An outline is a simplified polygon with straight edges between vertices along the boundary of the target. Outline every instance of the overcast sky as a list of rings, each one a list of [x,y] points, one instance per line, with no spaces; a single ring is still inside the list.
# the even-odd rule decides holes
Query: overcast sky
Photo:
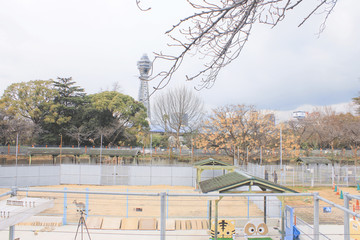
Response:
[[[153,52],[166,51],[166,44],[169,40],[164,33],[179,20],[194,12],[187,4],[185,0],[143,0],[143,6],[153,8],[149,11],[143,12],[138,9],[134,0],[10,0],[0,0],[0,94],[12,83],[33,80],[72,76],[75,81],[89,93],[111,90],[114,83],[119,83],[122,92],[137,98],[139,83],[136,63],[145,52],[153,59]],[[248,42],[239,58],[221,72],[215,85],[209,90],[203,90],[198,93],[209,108],[229,104],[254,104],[259,108],[281,111],[287,114],[295,109],[308,111],[314,106],[335,105],[339,109],[348,110],[344,106],[357,96],[360,89],[360,0],[339,0],[334,12],[329,17],[325,31],[317,38],[317,33],[322,20],[322,16],[316,16],[300,28],[296,27],[306,15],[305,8],[289,13],[283,21],[273,29],[265,25],[255,26]],[[196,86],[197,82],[185,83],[185,74],[197,68],[189,61],[174,77],[169,87],[186,84],[190,87]]]

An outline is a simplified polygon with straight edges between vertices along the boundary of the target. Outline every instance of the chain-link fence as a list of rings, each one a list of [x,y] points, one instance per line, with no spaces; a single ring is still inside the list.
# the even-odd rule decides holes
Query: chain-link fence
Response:
[[[247,166],[241,166],[241,169],[257,177],[265,178],[265,169],[268,173],[268,179],[274,182],[275,172],[277,176],[277,182],[283,185],[290,186],[302,186],[306,187],[323,186],[333,186],[333,184],[345,186],[357,186],[359,181],[360,167],[354,166],[341,166],[338,164],[330,165],[332,164],[326,165],[317,164],[311,165],[261,165],[249,163]]]
[[[293,239],[293,232],[290,228],[296,227],[300,233],[300,239],[349,239],[345,237],[350,235],[350,231],[345,231],[345,225],[349,226],[349,222],[352,212],[348,210],[351,206],[344,204],[345,208],[320,197],[316,194],[305,193],[291,194],[258,192],[254,193],[202,194],[197,193],[191,188],[168,188],[161,189],[120,186],[114,187],[109,186],[85,188],[69,186],[59,186],[57,187],[29,188],[18,189],[17,194],[18,199],[25,197],[48,198],[53,199],[54,203],[53,207],[21,224],[29,226],[28,229],[39,227],[50,226],[54,228],[49,235],[49,237],[67,233],[75,233],[75,228],[64,228],[60,226],[76,226],[83,210],[87,225],[90,229],[90,234],[110,236],[123,236],[127,235],[134,237],[141,235],[154,237],[148,239],[165,239],[165,235],[171,239],[175,237],[183,239],[209,239],[211,224],[215,219],[234,222],[235,232],[232,239],[243,239],[250,235],[247,226],[251,225],[256,227],[262,223],[266,223],[268,231],[266,236],[276,240],[286,236],[286,239]],[[322,216],[323,204],[329,204],[340,211],[342,215],[348,214],[348,218],[342,220],[338,219],[337,224],[323,221]],[[300,198],[312,198],[311,202],[305,203],[303,207],[295,206],[294,211],[289,213],[287,209],[291,209],[288,204],[293,203]],[[336,218],[338,214],[325,216],[329,218]],[[351,196],[346,195],[346,201],[350,200]],[[5,200],[6,196],[0,196],[0,200]],[[263,212],[265,204],[267,211]],[[95,237],[94,239],[104,239]]]

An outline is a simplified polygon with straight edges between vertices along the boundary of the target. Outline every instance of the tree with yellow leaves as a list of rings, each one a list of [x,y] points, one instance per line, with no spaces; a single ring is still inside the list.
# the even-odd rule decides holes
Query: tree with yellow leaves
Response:
[[[270,136],[274,134],[274,124],[269,115],[257,111],[254,106],[240,105],[229,105],[212,110],[213,114],[205,122],[200,135],[199,136],[197,142],[198,147],[208,150],[213,150],[217,151],[222,150],[226,152],[229,156],[235,156],[236,152],[242,155],[244,160],[246,161],[245,154],[247,150],[255,149],[262,145],[266,144],[269,139],[273,139]]]
[[[227,155],[235,157],[238,153],[241,156],[243,160],[247,165],[247,160],[246,156],[247,152],[252,152],[264,147],[271,148],[275,148],[279,149],[279,144],[280,140],[279,133],[279,128],[275,125],[274,114],[256,110],[255,106],[247,105],[228,105],[213,110],[213,114],[205,121],[201,132],[197,140],[197,146],[206,150],[225,151]],[[283,127],[284,131],[283,140],[283,149],[287,150],[292,149],[296,149],[296,139],[287,128]]]

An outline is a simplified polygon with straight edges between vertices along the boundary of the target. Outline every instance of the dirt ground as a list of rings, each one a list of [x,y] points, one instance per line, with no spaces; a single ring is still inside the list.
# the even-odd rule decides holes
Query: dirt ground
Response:
[[[108,195],[95,195],[89,194],[88,200],[89,204],[89,216],[126,217],[151,218],[160,218],[160,196],[140,196]],[[166,198],[166,203],[167,217],[178,219],[191,219],[195,218],[202,219],[207,219],[209,212],[209,199],[202,197],[171,196]],[[68,190],[83,191],[87,188],[91,191],[97,191],[131,193],[152,193],[167,192],[173,194],[190,193],[192,194],[197,193],[194,188],[181,186],[105,186],[71,185],[56,186],[36,187],[36,189],[40,189],[63,190],[65,187]],[[68,193],[66,196],[62,193],[24,192],[19,192],[18,196],[47,197],[54,198],[54,207],[42,214],[48,215],[63,216],[64,208],[64,198],[66,201],[67,222],[71,223],[76,223],[79,218],[74,201],[86,203],[86,194],[72,194]],[[254,216],[259,217],[263,215],[262,211],[253,203],[244,197],[228,197],[221,200],[219,204],[219,216],[225,218],[230,217],[245,218]],[[215,213],[215,207],[212,205],[212,217]],[[0,193],[8,191],[4,189],[0,189]]]
[[[137,217],[140,218],[160,218],[160,196],[130,196],[112,195],[108,195],[89,195],[89,216]],[[167,197],[166,201],[167,215],[170,218],[182,219],[201,218],[206,219],[208,215],[208,199],[181,196],[177,197]],[[133,193],[157,193],[161,192],[178,193],[197,193],[192,187],[176,186],[110,186],[78,185],[62,185],[56,186],[36,187],[36,189],[45,189],[62,190],[66,187],[69,190],[83,191],[87,188],[91,191],[126,192]],[[219,206],[219,215],[224,218],[229,217],[236,217],[240,218],[253,217],[259,217],[264,216],[262,212],[255,204],[243,197],[233,197],[221,200]],[[311,224],[313,221],[313,201],[312,197],[294,197],[285,199],[285,204],[294,207],[296,216]],[[54,198],[54,207],[46,211],[44,215],[50,215],[63,216],[64,208],[64,193],[19,192],[20,197],[26,195],[36,197],[49,197]],[[86,196],[83,194],[72,194],[68,193],[66,197],[67,222],[72,223],[76,223],[79,216],[74,201],[86,203]],[[343,224],[344,213],[332,206],[331,213],[324,213],[322,208],[330,205],[320,200],[320,224]],[[343,207],[344,203],[331,187],[303,188],[293,188],[299,192],[317,192],[321,196]],[[339,187],[340,191],[347,192],[354,195],[359,194],[356,188],[352,187]],[[352,204],[356,204],[356,201],[351,201],[349,209],[353,209]],[[7,191],[10,189],[0,189],[0,194]],[[214,205],[213,207],[213,217],[214,215]]]
[[[294,207],[296,216],[311,224],[313,221],[313,201],[312,197],[298,197],[294,198],[289,198],[285,200],[286,205]],[[320,224],[343,224],[344,220],[344,212],[334,207],[331,208],[331,213],[323,213],[323,207],[329,207],[330,205],[320,200]],[[337,195],[331,187],[317,187],[311,188],[297,187],[293,189],[299,192],[318,192],[320,196],[339,205],[344,206],[344,200],[340,199],[340,195]],[[339,193],[342,191],[354,195],[358,195],[360,194],[356,187],[339,187]],[[354,205],[356,205],[356,201],[352,200],[350,203],[350,208],[352,211]]]

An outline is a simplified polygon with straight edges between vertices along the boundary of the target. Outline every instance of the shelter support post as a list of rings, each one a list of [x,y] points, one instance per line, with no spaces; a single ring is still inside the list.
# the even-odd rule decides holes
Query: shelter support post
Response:
[[[345,211],[344,212],[344,240],[350,240],[350,230],[349,217],[349,213]],[[348,193],[344,193],[344,207],[347,209],[349,209],[349,203],[350,197],[349,199]]]
[[[214,231],[214,240],[217,240],[218,228],[218,202],[221,200],[215,200],[215,216]]]
[[[223,198],[222,196],[218,199],[220,200],[215,200],[215,216],[214,231],[215,229],[214,233],[215,231],[214,236],[214,240],[217,240],[218,228],[218,207],[219,201]]]
[[[197,168],[196,183],[196,189],[199,189],[199,184],[201,180],[201,175],[203,171],[203,169]]]
[[[212,201],[210,200],[208,200],[208,218],[209,226],[209,230],[211,230],[211,226],[212,222],[211,224],[212,216]]]
[[[167,192],[162,192],[161,194],[160,192],[161,202],[161,217],[160,234],[160,240],[165,240],[166,222],[166,199],[165,199],[167,194],[165,193]]]
[[[264,197],[264,222],[266,225],[267,213],[267,199],[265,195]]]
[[[319,240],[319,199],[318,197],[319,193],[314,193],[314,221],[313,236],[314,234],[313,239],[315,240]]]
[[[29,165],[31,165],[32,159],[32,155],[30,153],[29,158]]]
[[[281,196],[280,198],[281,200],[281,234],[282,238],[280,239],[284,240],[285,238],[285,206],[284,197]]]

